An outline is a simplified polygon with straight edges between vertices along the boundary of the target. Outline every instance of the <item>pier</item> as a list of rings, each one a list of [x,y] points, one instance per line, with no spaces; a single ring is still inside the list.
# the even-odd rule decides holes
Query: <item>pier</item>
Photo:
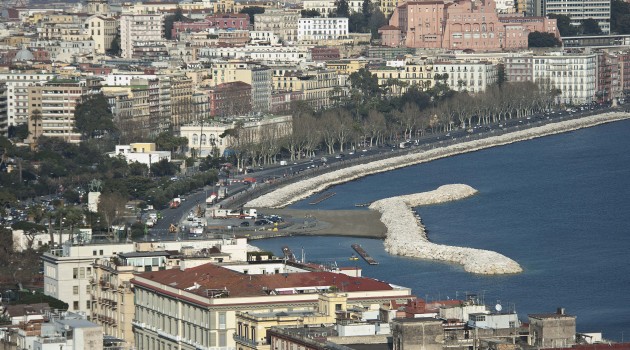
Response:
[[[379,263],[373,258],[358,244],[352,244],[351,247],[370,265],[378,265]]]
[[[314,201],[309,202],[310,205],[315,205],[336,195],[336,192],[327,192],[329,193],[325,193],[318,197],[313,200]]]

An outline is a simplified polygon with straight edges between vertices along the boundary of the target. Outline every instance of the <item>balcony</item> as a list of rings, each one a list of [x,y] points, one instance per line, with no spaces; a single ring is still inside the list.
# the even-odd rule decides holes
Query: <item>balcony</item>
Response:
[[[233,339],[238,343],[240,343],[244,345],[252,347],[256,347],[262,345],[266,345],[262,342],[258,342],[248,338],[234,334]]]

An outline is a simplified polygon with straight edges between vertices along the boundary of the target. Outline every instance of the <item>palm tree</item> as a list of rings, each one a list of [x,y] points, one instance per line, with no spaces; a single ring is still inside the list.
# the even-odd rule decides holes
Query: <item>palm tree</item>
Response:
[[[30,116],[30,119],[32,124],[34,128],[34,131],[32,137],[34,147],[37,147],[38,133],[38,126],[42,119],[42,114],[40,110],[39,109],[35,109]]]
[[[54,246],[54,236],[52,228],[52,224],[55,217],[57,217],[57,213],[54,211],[50,211],[45,214],[48,221],[48,230],[50,238],[50,248],[51,250]]]

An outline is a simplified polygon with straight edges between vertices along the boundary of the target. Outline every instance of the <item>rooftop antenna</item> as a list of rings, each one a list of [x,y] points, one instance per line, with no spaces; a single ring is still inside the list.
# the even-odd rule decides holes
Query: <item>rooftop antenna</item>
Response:
[[[495,306],[495,311],[496,309],[497,313],[500,313],[501,312],[503,308],[502,305],[501,305],[499,300],[498,300],[496,305]]]
[[[305,263],[305,256],[304,247],[302,247],[301,250],[301,259],[302,263]]]

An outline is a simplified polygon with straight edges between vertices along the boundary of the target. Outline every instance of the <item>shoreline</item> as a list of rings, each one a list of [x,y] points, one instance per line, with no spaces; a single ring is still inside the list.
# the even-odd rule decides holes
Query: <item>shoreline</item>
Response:
[[[298,201],[335,185],[348,182],[369,175],[393,170],[461,154],[533,139],[572,131],[618,121],[629,119],[630,114],[623,112],[608,112],[597,115],[553,123],[524,130],[520,130],[497,136],[492,136],[485,138],[432,149],[390,158],[337,170],[282,187],[245,203],[245,207],[283,208]]]

